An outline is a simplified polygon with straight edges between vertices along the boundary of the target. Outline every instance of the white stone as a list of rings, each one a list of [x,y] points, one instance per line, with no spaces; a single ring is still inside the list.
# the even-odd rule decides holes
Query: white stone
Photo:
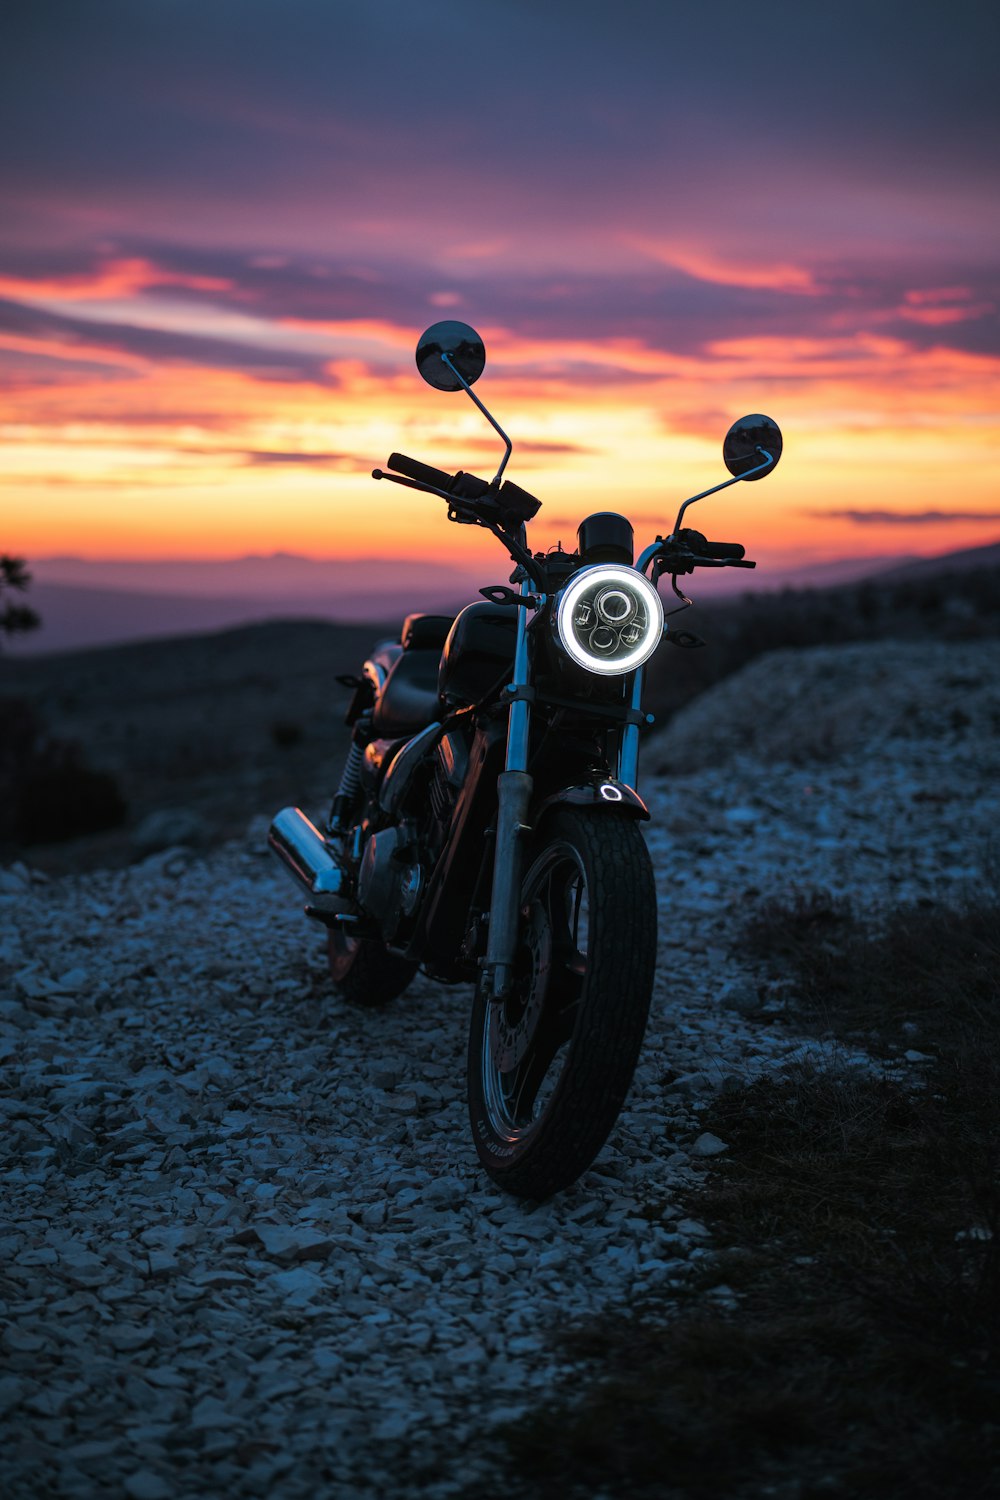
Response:
[[[693,1154],[700,1157],[708,1157],[717,1155],[728,1150],[728,1145],[711,1132],[702,1132],[694,1142],[691,1148]]]

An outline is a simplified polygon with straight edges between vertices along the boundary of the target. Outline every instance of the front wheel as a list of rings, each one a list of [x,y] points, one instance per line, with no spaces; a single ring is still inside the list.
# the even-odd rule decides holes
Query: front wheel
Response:
[[[571,1185],[592,1162],[610,1133],[630,1086],[645,1030],[655,969],[656,905],[652,865],[639,827],[607,811],[560,806],[549,816],[529,853],[521,894],[521,926],[514,981],[507,1001],[488,1000],[480,989],[474,1002],[469,1047],[468,1090],[471,1124],[479,1157],[489,1175],[504,1189],[522,1197],[540,1199]]]

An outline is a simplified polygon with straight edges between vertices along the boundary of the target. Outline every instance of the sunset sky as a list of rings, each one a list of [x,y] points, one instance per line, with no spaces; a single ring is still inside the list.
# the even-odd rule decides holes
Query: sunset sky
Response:
[[[1000,538],[1000,205],[996,9],[981,3],[750,4],[565,0],[197,0],[36,0],[6,10],[0,39],[0,550],[39,557],[194,558],[288,551],[318,557],[495,556],[490,537],[446,524],[441,505],[367,478],[395,447],[444,468],[493,473],[500,452],[493,434],[464,396],[434,393],[418,379],[412,353],[420,329],[443,316],[468,320],[484,335],[489,363],[478,390],[516,442],[509,475],[543,499],[534,545],[571,542],[577,520],[594,508],[625,510],[643,541],[671,522],[678,500],[721,479],[720,440],[734,417],[763,410],[783,427],[786,453],[775,476],[705,503],[700,525],[775,566],[868,554],[935,553]]]

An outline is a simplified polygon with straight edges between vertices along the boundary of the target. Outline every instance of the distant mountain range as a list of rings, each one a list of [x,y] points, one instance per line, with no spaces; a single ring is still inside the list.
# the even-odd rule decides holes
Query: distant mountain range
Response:
[[[324,609],[358,607],[358,602],[370,597],[392,600],[413,590],[443,594],[460,593],[473,586],[473,575],[464,569],[405,559],[375,558],[320,560],[284,553],[217,560],[104,561],[62,556],[30,561],[36,584],[219,600],[237,598],[261,608],[276,600],[283,604],[301,597],[324,601]]]
[[[487,578],[457,568],[401,559],[318,560],[279,553],[216,561],[129,562],[57,557],[30,561],[33,583],[27,599],[43,619],[42,628],[10,642],[10,653],[18,656],[208,631],[274,618],[310,618],[343,622],[398,623],[411,610],[453,612],[477,596],[479,586],[507,576],[502,564]],[[834,587],[871,576],[898,578],[1000,564],[999,542],[930,559],[889,556],[841,559],[790,570],[718,570],[698,575],[699,598],[725,597],[751,590]]]
[[[213,561],[154,562],[95,561],[66,557],[32,560],[29,601],[42,619],[42,628],[13,640],[9,649],[16,656],[214,630],[275,618],[308,618],[349,623],[399,621],[410,611],[454,611],[476,596],[479,582],[498,582],[502,573],[481,581],[458,569],[404,560],[316,560],[284,554]]]
[[[1000,541],[973,548],[955,551],[937,557],[912,559],[900,562],[889,568],[881,570],[881,575],[889,581],[906,578],[929,577],[945,571],[952,573],[981,568],[1000,566]]]

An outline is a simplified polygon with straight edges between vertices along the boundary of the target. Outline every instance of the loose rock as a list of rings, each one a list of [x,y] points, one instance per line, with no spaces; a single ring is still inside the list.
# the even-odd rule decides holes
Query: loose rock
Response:
[[[321,936],[305,920],[284,876],[243,839],[202,854],[180,849],[173,816],[167,844],[127,871],[96,871],[39,885],[18,865],[0,872],[0,1048],[9,1085],[0,1104],[6,1194],[0,1249],[8,1275],[0,1400],[10,1438],[0,1449],[0,1486],[13,1497],[101,1491],[147,1500],[194,1494],[455,1496],[496,1480],[487,1436],[497,1420],[514,1420],[566,1372],[555,1336],[576,1320],[628,1311],[639,1296],[669,1298],[713,1255],[711,1234],[677,1193],[695,1186],[727,1146],[699,1125],[712,1091],[832,1058],[828,1045],[790,1033],[784,1001],[730,946],[753,903],[821,889],[873,914],[905,901],[959,899],[989,867],[991,831],[1000,819],[997,647],[970,641],[962,651],[982,686],[963,689],[961,736],[941,713],[954,648],[879,646],[764,660],[702,699],[645,750],[648,844],[659,875],[660,957],[647,1036],[633,1088],[606,1149],[577,1185],[540,1209],[504,1197],[479,1171],[463,1104],[468,997],[420,976],[396,1005],[374,1015],[340,1007],[330,991]],[[679,862],[675,831],[697,807],[697,851]],[[790,716],[779,723],[768,696],[778,683]],[[409,1487],[408,1474],[435,1472],[437,1489]],[[838,1064],[868,1067],[870,1059],[839,1047]],[[898,1065],[919,1078],[926,1060],[902,1054]],[[686,744],[694,770],[680,774]]]

